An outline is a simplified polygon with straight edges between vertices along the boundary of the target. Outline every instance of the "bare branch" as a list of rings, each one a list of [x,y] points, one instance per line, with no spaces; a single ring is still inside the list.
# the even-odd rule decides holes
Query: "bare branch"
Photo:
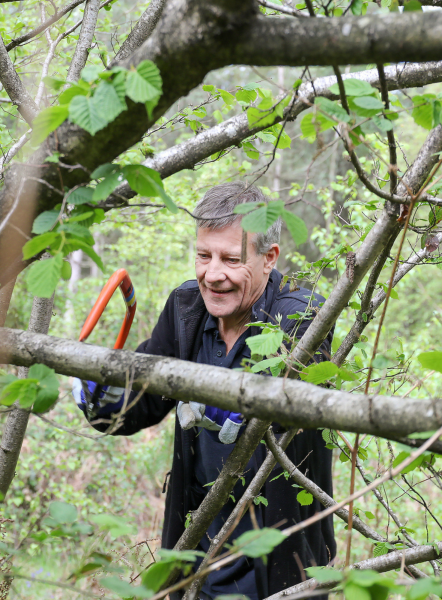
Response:
[[[260,5],[271,10],[277,11],[281,13],[296,17],[307,17],[307,15],[300,10],[284,5],[280,5],[274,4],[265,0],[257,0]]]
[[[60,374],[70,375],[104,384],[125,386],[125,371],[134,372],[134,389],[141,389],[146,383],[148,392],[186,401],[190,399],[242,414],[249,419],[253,417],[275,421],[284,425],[306,428],[326,428],[385,436],[404,436],[413,432],[433,430],[442,423],[442,399],[419,399],[380,395],[368,396],[319,387],[297,380],[287,380],[228,370],[216,367],[209,369],[204,365],[176,359],[142,354],[124,350],[110,350],[97,346],[11,329],[0,329],[0,362],[26,366],[38,363],[46,364]]]
[[[26,90],[22,82],[17,73],[4,45],[3,39],[0,38],[0,80],[2,84],[13,104],[17,106],[19,112],[30,125],[37,114],[37,107],[32,98]]]
[[[71,62],[69,68],[67,76],[67,81],[77,81],[80,77],[81,71],[86,63],[89,51],[91,47],[95,30],[100,4],[100,0],[86,0],[83,20],[78,42]]]
[[[150,4],[122,45],[112,62],[115,63],[128,57],[148,39],[154,30],[161,16],[166,0],[151,0]]]
[[[8,52],[13,49],[13,48],[26,42],[43,32],[54,23],[60,19],[66,14],[85,1],[86,0],[74,0],[66,5],[58,11],[51,17],[39,26],[26,34],[14,39],[8,44],[6,45],[6,49]]]

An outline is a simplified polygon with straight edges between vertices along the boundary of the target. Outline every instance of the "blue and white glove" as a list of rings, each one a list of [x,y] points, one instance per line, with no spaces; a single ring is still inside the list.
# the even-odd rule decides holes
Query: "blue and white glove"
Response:
[[[213,431],[219,431],[218,435],[219,441],[225,444],[229,444],[234,443],[243,424],[244,420],[241,414],[227,411],[221,409],[195,402],[184,403],[180,401],[177,408],[177,415],[182,429],[186,430],[195,426],[204,428]]]
[[[97,408],[92,405],[92,397],[97,385],[95,382],[82,380],[74,378],[72,389],[72,393],[78,407],[92,417],[98,416],[106,416],[120,411],[124,403],[124,388],[109,386],[103,386],[99,395]]]

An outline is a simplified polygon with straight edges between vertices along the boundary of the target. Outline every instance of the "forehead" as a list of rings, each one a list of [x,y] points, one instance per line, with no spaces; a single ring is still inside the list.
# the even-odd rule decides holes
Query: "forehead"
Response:
[[[233,224],[220,229],[216,229],[204,227],[198,228],[197,233],[197,247],[213,248],[222,251],[230,252],[234,250],[241,250],[242,238],[242,229],[240,223],[234,222]]]

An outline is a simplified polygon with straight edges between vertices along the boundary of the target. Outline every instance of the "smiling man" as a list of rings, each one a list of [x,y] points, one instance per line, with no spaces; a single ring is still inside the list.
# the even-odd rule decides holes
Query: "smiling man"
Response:
[[[241,217],[232,212],[237,204],[265,202],[266,198],[258,188],[235,182],[216,186],[207,192],[194,211],[197,222],[196,280],[188,281],[172,292],[150,339],[139,346],[138,352],[179,358],[213,366],[240,368],[251,355],[246,339],[261,332],[260,328],[246,325],[259,321],[274,322],[276,315],[281,315],[281,326],[288,333],[295,331],[298,338],[308,329],[309,321],[290,320],[287,316],[305,311],[312,293],[303,288],[290,292],[289,285],[281,286],[282,275],[274,269],[279,255],[280,220],[273,224],[265,234],[248,234],[246,260],[241,260],[242,238]],[[173,548],[183,532],[187,513],[197,508],[209,490],[208,485],[216,479],[244,426],[242,415],[193,402],[186,404],[151,394],[146,394],[125,414],[123,423],[114,435],[131,435],[144,428],[157,424],[177,405],[173,463],[167,491],[165,516],[162,540],[163,547]],[[336,555],[331,516],[287,539],[270,555],[267,563],[242,557],[236,562],[210,574],[199,597],[210,600],[221,594],[244,594],[252,600],[259,600],[305,579],[302,567],[327,564]],[[301,506],[296,499],[299,490],[283,477],[281,469],[277,466],[261,492],[269,504],[256,506],[256,517],[260,526],[289,525],[309,517],[323,508],[315,499],[310,506]],[[323,490],[332,496],[331,451],[327,449],[319,431],[304,431],[295,436],[286,451],[291,460]],[[265,447],[260,443],[233,492],[234,499],[239,498],[265,459]],[[117,413],[123,405],[122,389],[110,388],[102,393],[98,416]],[[219,513],[200,542],[199,549],[205,552],[234,507],[231,499]],[[80,407],[85,410],[95,384],[79,381],[74,394]],[[229,541],[252,528],[250,513],[245,513]],[[315,357],[315,361],[330,357],[331,333]],[[310,303],[317,307],[324,299],[316,293]]]

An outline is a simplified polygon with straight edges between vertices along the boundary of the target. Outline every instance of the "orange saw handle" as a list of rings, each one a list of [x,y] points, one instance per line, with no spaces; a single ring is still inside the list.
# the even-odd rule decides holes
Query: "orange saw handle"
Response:
[[[113,349],[122,349],[129,333],[134,317],[136,310],[136,298],[134,288],[130,278],[126,270],[122,268],[116,271],[109,279],[103,288],[99,296],[87,318],[80,333],[79,342],[83,341],[87,339],[96,325],[109,301],[119,286],[126,304],[126,314]]]

